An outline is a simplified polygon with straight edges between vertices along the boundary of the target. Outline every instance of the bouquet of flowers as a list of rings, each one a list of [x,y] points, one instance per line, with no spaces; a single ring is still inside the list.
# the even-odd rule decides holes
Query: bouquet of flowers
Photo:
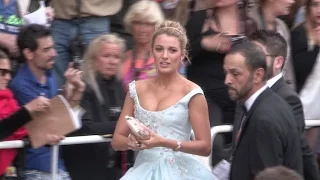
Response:
[[[125,118],[127,121],[127,123],[130,129],[132,134],[135,136],[140,138],[141,139],[149,139],[150,135],[149,130],[149,128],[142,123],[137,119],[133,117],[129,116],[125,116]]]

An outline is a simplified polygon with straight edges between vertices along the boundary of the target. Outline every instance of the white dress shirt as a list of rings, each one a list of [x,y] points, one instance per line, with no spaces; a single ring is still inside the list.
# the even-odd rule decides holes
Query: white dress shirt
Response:
[[[262,87],[253,94],[245,101],[245,105],[247,112],[248,112],[257,98],[262,92],[268,88],[268,87],[269,86],[265,85]]]
[[[268,80],[266,84],[269,86],[267,87],[272,87],[278,80],[282,78],[283,74],[282,76],[282,73],[279,73],[279,74]]]

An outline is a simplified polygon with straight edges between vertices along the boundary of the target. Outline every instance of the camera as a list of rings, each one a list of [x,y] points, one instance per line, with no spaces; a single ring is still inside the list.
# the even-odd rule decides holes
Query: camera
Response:
[[[87,44],[83,41],[81,39],[78,35],[71,43],[71,51],[73,64],[73,68],[78,69],[81,67],[83,60],[83,56],[87,46]]]
[[[244,41],[248,40],[249,39],[245,36],[234,35],[229,37],[231,44],[231,46],[234,46]]]

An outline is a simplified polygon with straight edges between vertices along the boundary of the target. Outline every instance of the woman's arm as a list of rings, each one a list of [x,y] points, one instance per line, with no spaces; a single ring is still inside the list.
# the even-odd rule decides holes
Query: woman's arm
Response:
[[[39,97],[33,100],[27,104],[25,105],[19,110],[10,116],[1,120],[0,123],[0,140],[2,140],[13,133],[20,128],[25,124],[32,120],[32,114],[39,112],[47,111],[50,107],[50,100],[44,97],[40,96]]]
[[[231,45],[230,42],[228,38],[222,36],[222,34],[207,31],[210,29],[210,23],[206,23],[207,12],[203,10],[203,11],[196,12],[189,20],[186,26],[187,34],[189,40],[190,38],[190,50],[189,52],[191,57],[195,57],[199,55],[203,50],[215,52],[225,53],[229,50]]]
[[[113,138],[112,143],[113,150],[114,149],[118,151],[124,151],[129,149],[128,142],[128,138],[130,131],[130,130],[126,122],[125,116],[133,116],[134,108],[134,103],[128,93],[126,96],[125,101],[121,114],[117,123]]]
[[[0,141],[8,137],[9,136],[24,125],[25,124],[32,120],[32,116],[31,115],[25,107],[23,107],[10,116],[1,120],[0,123]]]
[[[180,151],[187,153],[204,156],[209,156],[211,152],[211,145],[210,126],[209,119],[207,102],[206,101],[204,95],[196,95],[190,100],[189,105],[189,116],[195,135],[195,140],[191,141],[182,141],[181,144]],[[176,150],[178,146],[177,142],[178,141],[165,139],[165,140],[161,142],[161,145],[165,147],[172,148],[170,149]]]

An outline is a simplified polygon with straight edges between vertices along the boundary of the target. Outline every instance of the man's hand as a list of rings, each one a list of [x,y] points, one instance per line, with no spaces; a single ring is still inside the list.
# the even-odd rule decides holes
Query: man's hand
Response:
[[[53,21],[55,14],[54,9],[50,6],[46,7],[46,8],[45,12],[46,10],[46,15],[49,22]]]
[[[73,85],[72,86],[76,89],[78,90],[76,91],[84,91],[85,89],[85,84],[82,80],[81,77],[82,73],[83,72],[79,70],[72,67],[73,63],[71,63],[70,62],[69,67],[66,71],[64,76],[65,76],[67,84]]]
[[[66,82],[65,87],[65,96],[68,100],[71,106],[74,107],[80,104],[83,94],[85,90],[85,84],[82,80],[81,77],[82,71],[81,71],[72,67],[73,63],[71,63],[70,62],[69,67],[65,73]]]
[[[50,102],[50,100],[42,96],[40,96],[38,97],[27,104],[23,106],[30,112],[28,113],[31,113],[32,114],[45,111],[49,109],[51,107]]]
[[[48,143],[47,144],[53,145],[60,144],[58,143],[66,137],[63,136],[55,135],[51,134],[47,134],[46,137]]]

